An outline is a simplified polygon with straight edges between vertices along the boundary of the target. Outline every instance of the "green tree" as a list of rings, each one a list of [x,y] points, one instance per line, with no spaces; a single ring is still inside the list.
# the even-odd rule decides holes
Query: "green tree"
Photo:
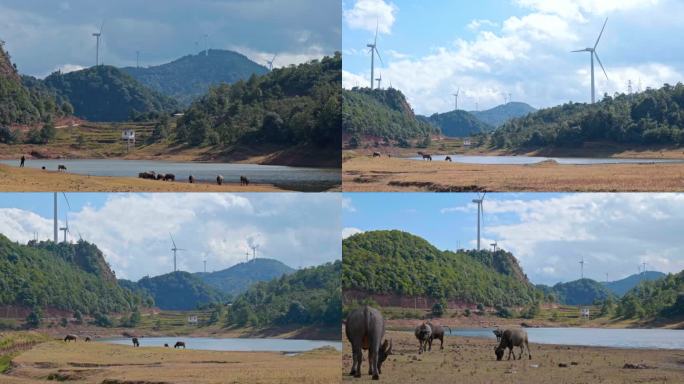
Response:
[[[27,328],[38,328],[41,326],[42,322],[42,311],[39,307],[35,307],[29,314],[26,319],[26,324]]]

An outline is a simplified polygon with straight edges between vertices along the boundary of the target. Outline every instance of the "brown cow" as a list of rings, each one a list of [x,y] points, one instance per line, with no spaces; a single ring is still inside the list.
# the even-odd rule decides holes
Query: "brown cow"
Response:
[[[495,353],[498,361],[502,360],[503,355],[506,348],[509,348],[508,360],[510,360],[512,353],[514,360],[516,359],[512,349],[515,347],[520,347],[520,353],[517,359],[521,359],[526,346],[529,358],[531,361],[531,355],[528,342],[528,337],[526,331],[521,329],[506,329],[501,336],[501,342],[495,349]]]
[[[73,334],[69,334],[64,338],[64,342],[67,342],[72,341],[76,342],[78,338],[78,336]]]

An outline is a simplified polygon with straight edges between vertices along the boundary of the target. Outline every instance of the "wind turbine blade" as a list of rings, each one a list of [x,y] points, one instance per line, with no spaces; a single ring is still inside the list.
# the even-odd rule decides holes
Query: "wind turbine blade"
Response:
[[[376,48],[378,47],[374,47],[375,50],[377,54],[379,59],[380,59],[381,64],[384,65],[384,63],[382,59],[378,49]]]
[[[601,38],[607,23],[608,19],[607,17],[606,19],[603,26],[601,31],[594,46],[594,50],[596,48]]]
[[[62,193],[64,198],[66,202],[69,209],[70,211],[71,209],[71,208],[67,197],[65,193],[63,191]]]
[[[570,52],[572,53],[581,52],[586,52],[587,50],[588,49],[584,49],[580,50],[576,50]]]
[[[172,241],[172,243],[174,248],[177,248],[174,240],[170,232],[169,234]]]
[[[594,53],[593,53],[595,56],[605,75],[607,80],[609,80],[609,79],[605,70],[605,69],[602,64],[597,53],[594,50]]]

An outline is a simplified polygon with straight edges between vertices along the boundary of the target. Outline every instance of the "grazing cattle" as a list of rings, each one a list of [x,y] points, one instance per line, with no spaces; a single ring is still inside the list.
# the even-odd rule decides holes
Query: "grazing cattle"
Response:
[[[165,342],[164,347],[167,347],[168,349],[169,346],[167,342],[166,344]]]
[[[151,180],[157,179],[158,175],[153,171],[149,171],[145,172],[142,172],[138,174],[139,178],[146,179],[153,179]]]
[[[423,159],[423,160],[427,160],[432,161],[432,158],[430,154],[423,153],[425,154],[422,155]]]
[[[432,328],[426,323],[424,322],[416,328],[414,333],[419,342],[419,349],[418,353],[420,354],[427,350],[428,345],[430,338],[432,334]]]
[[[363,350],[368,349],[369,373],[373,380],[379,380],[379,374],[381,374],[381,367],[383,363],[392,352],[392,342],[387,340],[382,341],[385,331],[384,319],[381,313],[377,309],[367,306],[363,306],[355,309],[349,313],[345,323],[345,333],[352,346],[353,361],[350,375],[358,378],[361,377],[361,366],[363,359]]]
[[[90,342],[91,340],[92,339],[88,336],[85,337],[85,342]]]
[[[501,342],[495,349],[495,353],[498,361],[502,360],[503,355],[506,348],[509,348],[508,360],[510,360],[512,353],[514,361],[516,359],[512,349],[515,347],[520,347],[520,353],[517,359],[521,359],[526,346],[529,358],[531,361],[531,355],[528,342],[528,337],[526,331],[521,329],[506,329],[501,336]]]
[[[244,176],[240,176],[240,184],[246,186],[248,186],[250,182],[248,178]]]
[[[503,332],[501,329],[497,329],[493,330],[493,332],[496,337],[498,343],[499,341],[500,343]]]
[[[446,156],[445,161],[450,162],[452,162],[452,158],[450,156]]]
[[[160,174],[156,174],[156,180],[163,180],[165,176],[165,174],[159,173]]]
[[[183,347],[184,350],[186,348],[186,346],[185,342],[179,341],[177,341],[174,346],[174,348],[178,348]]]
[[[132,340],[132,342],[134,347],[138,347],[140,346],[139,341],[137,337],[133,337]]]
[[[221,175],[217,175],[216,178],[217,185],[221,186],[224,180],[224,177]]]
[[[169,173],[164,175],[164,181],[175,181],[175,175]]]
[[[57,168],[58,171],[65,171],[66,173],[67,169],[66,166],[62,164],[59,164]]]
[[[381,157],[381,154],[378,152],[373,152],[373,155],[371,156],[376,157]]]
[[[44,166],[41,167],[42,170],[46,170],[46,167]]]
[[[188,179],[189,183],[192,183],[190,184],[194,183],[194,179],[193,175],[190,175]]]
[[[77,335],[69,334],[65,336],[64,341],[64,342],[75,341],[73,342],[77,341],[78,337]]]
[[[435,324],[429,322],[427,323],[431,328],[432,332],[429,339],[429,343],[428,350],[431,351],[432,342],[436,339],[440,340],[441,344],[440,345],[440,349],[443,349],[444,338],[444,334],[445,334],[444,328],[448,328],[451,335],[451,329],[447,326],[443,326]]]

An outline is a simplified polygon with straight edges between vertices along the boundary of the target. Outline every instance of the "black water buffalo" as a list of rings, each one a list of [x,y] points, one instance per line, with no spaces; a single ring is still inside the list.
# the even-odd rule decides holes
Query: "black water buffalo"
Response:
[[[450,156],[446,156],[445,161],[450,162],[452,162],[452,158]]]
[[[73,341],[76,342],[78,338],[78,336],[73,334],[69,334],[65,336],[64,341],[65,342]]]
[[[156,180],[164,180],[165,176],[165,174],[159,173],[157,174],[156,175]]]
[[[373,152],[373,155],[371,156],[376,157],[381,157],[381,154],[378,152]]]
[[[416,327],[414,333],[419,342],[419,349],[418,353],[420,354],[424,351],[426,351],[429,343],[429,341],[432,335],[432,330],[431,326],[427,323],[423,322],[423,323]]]
[[[173,174],[167,173],[166,175],[165,173],[163,180],[166,181],[175,181],[175,175]]]
[[[84,342],[90,342],[91,340],[92,339],[88,336],[86,336],[84,340],[86,341]]]
[[[493,330],[493,332],[496,337],[498,343],[499,341],[500,343],[503,332],[501,329],[497,329]]]
[[[57,168],[58,171],[65,171],[65,172],[67,171],[67,167],[65,165],[61,164],[59,164]]]
[[[133,337],[132,340],[132,342],[134,347],[138,347],[140,346],[139,341],[137,337]]]
[[[193,175],[190,175],[188,179],[189,183],[192,183],[190,184],[194,183],[194,179]]]
[[[445,332],[443,328],[448,328],[451,335],[451,329],[447,326],[443,326],[435,324],[428,322],[427,325],[431,326],[432,332],[428,341],[429,341],[428,346],[428,350],[431,351],[432,342],[436,339],[440,340],[441,344],[440,345],[440,349],[443,349],[444,337]]]
[[[221,175],[217,175],[216,178],[217,185],[221,186],[224,180],[224,177]]]
[[[516,358],[512,348],[516,347],[520,347],[520,353],[517,359],[521,359],[526,346],[529,358],[531,361],[531,355],[528,342],[528,337],[526,331],[521,329],[506,329],[501,336],[501,342],[495,349],[495,353],[498,361],[502,360],[503,355],[506,348],[509,348],[508,360],[510,360],[512,353],[514,361]]]
[[[427,160],[432,161],[432,156],[429,154],[426,153],[422,154],[422,156],[423,160]]]
[[[382,315],[378,310],[368,306],[364,306],[355,309],[348,314],[345,324],[345,333],[352,346],[353,362],[350,375],[358,378],[361,377],[361,366],[363,359],[363,350],[368,349],[369,373],[373,380],[379,380],[379,374],[381,374],[381,367],[383,363],[392,352],[392,342],[387,340],[382,341],[385,331],[384,319]]]
[[[153,171],[146,171],[148,172],[143,172],[139,173],[138,177],[144,179],[152,179],[152,180],[156,179],[158,175]]]
[[[166,344],[165,342],[164,347],[167,347],[168,349],[169,346],[167,342]]]
[[[186,348],[186,346],[185,342],[181,341],[177,341],[174,346],[174,348],[178,348],[183,347],[184,350]]]
[[[246,186],[248,186],[250,182],[248,178],[244,176],[240,176],[240,184]]]

